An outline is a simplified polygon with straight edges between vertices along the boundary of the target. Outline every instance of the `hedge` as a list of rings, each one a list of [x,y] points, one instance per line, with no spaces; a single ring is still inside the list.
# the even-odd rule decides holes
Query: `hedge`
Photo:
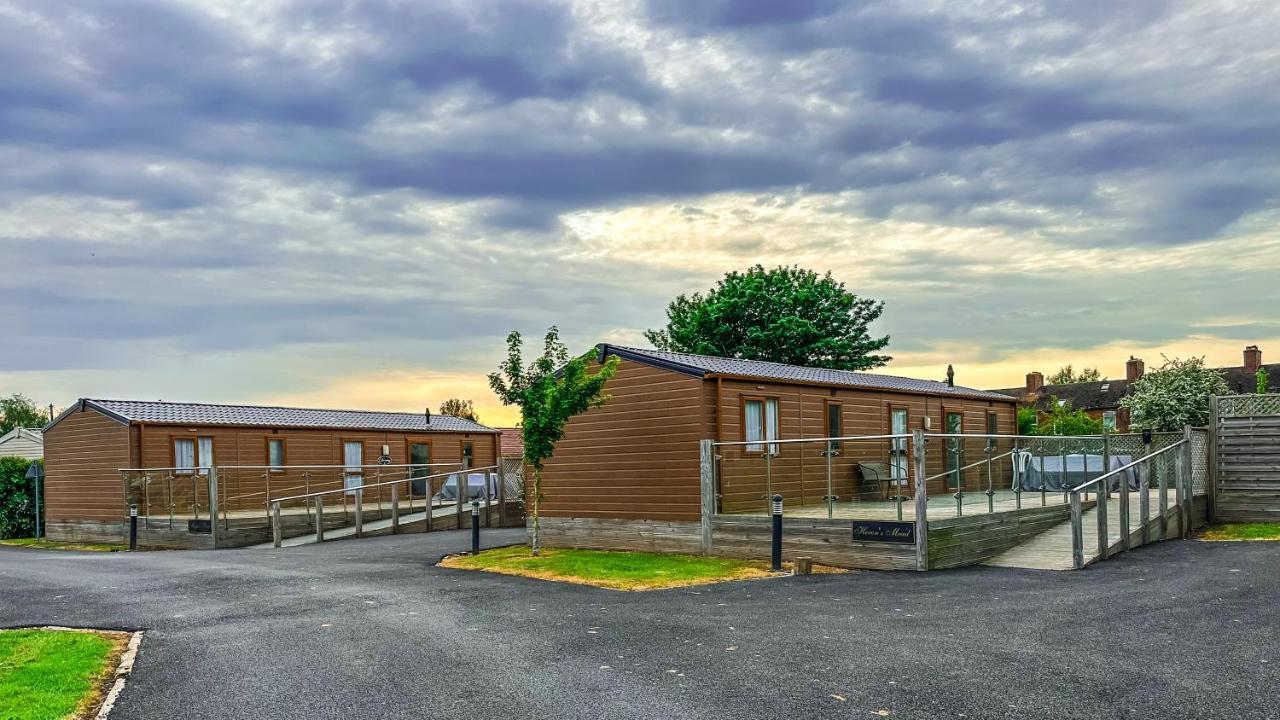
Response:
[[[17,457],[0,457],[0,539],[24,537],[33,537],[35,533],[35,520],[33,510],[35,503],[34,483],[25,479],[25,475],[32,462],[39,462]]]

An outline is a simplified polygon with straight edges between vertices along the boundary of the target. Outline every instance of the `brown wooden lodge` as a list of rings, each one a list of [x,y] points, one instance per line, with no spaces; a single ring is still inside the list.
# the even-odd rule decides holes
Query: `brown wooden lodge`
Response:
[[[184,403],[81,399],[55,418],[45,430],[46,464],[45,499],[48,537],[55,540],[123,540],[128,502],[147,505],[141,509],[149,521],[175,514],[181,520],[208,514],[204,477],[215,463],[219,468],[223,510],[239,508],[263,523],[270,496],[323,489],[330,482],[340,487],[352,467],[375,466],[446,465],[480,467],[494,464],[500,452],[498,431],[462,418],[429,414]],[[127,469],[138,469],[148,488],[126,495]],[[365,482],[372,482],[375,470],[362,470]],[[221,471],[223,465],[248,471]]]
[[[695,524],[701,518],[703,497],[700,485],[700,441],[761,442],[718,448],[716,514],[765,512],[767,491],[781,493],[790,507],[822,504],[828,491],[827,466],[822,444],[773,444],[768,478],[761,459],[770,440],[904,434],[920,428],[938,432],[1013,435],[1016,431],[1016,399],[1007,395],[958,386],[948,382],[677,353],[600,344],[597,363],[612,355],[621,359],[617,374],[607,384],[608,402],[571,420],[543,474],[542,523],[548,545],[636,547],[634,523],[644,523],[652,541],[638,544],[649,549],[698,551]],[[894,476],[907,495],[915,476],[904,441],[889,439],[845,444],[833,462],[831,492],[842,499],[882,500],[895,490],[865,476],[868,466]],[[929,473],[946,472],[943,452],[930,457]],[[930,483],[930,493],[946,491],[946,478]]]

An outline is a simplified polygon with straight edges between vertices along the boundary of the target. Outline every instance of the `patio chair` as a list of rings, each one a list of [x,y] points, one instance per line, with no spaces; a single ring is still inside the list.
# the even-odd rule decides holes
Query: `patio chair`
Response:
[[[892,481],[886,465],[881,462],[858,462],[856,472],[859,483],[859,494],[864,495],[869,491],[875,496],[883,500],[888,499],[889,490],[892,486]]]

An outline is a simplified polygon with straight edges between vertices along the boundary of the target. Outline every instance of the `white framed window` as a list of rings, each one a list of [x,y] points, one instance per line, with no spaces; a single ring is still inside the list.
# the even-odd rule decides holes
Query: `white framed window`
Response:
[[[268,464],[272,470],[282,470],[285,464],[285,441],[281,438],[268,438]]]
[[[173,465],[176,473],[183,474],[189,474],[193,473],[197,465],[196,460],[196,441],[192,438],[174,438],[174,460]]]
[[[209,470],[214,464],[213,437],[199,437],[197,440],[197,461],[200,474],[207,474]]]
[[[1102,423],[1105,430],[1112,431],[1116,430],[1117,426],[1117,412],[1113,410],[1108,410],[1103,413]]]
[[[765,452],[765,442],[779,439],[778,410],[778,400],[774,398],[743,398],[743,409],[744,440],[748,443],[745,447],[747,452]],[[775,444],[768,444],[768,454],[777,455],[779,446]]]
[[[363,486],[363,441],[344,441],[343,446],[344,468],[344,483],[348,494],[354,493],[355,489]]]

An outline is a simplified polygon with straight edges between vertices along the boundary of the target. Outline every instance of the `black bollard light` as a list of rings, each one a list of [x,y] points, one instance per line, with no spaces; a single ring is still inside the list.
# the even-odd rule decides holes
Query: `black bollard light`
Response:
[[[479,521],[480,505],[479,501],[472,501],[471,520],[471,555],[477,555],[480,550],[480,528]]]
[[[782,569],[782,527],[783,497],[779,493],[772,496],[772,570],[779,573]]]
[[[130,523],[129,550],[133,551],[137,551],[138,508],[136,504],[131,504],[129,507]]]

